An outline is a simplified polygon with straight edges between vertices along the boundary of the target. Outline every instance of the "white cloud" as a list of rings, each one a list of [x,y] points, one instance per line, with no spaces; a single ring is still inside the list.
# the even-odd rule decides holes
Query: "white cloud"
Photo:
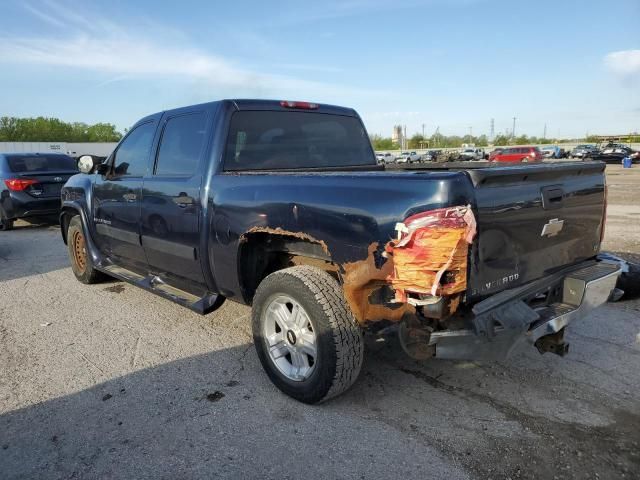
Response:
[[[38,3],[28,3],[24,5],[25,10],[38,19],[55,28],[53,33],[20,37],[13,35],[0,36],[0,61],[5,63],[46,65],[93,71],[110,75],[113,79],[101,82],[98,86],[104,86],[115,81],[143,78],[158,81],[169,79],[181,79],[209,87],[236,90],[243,94],[272,95],[277,93],[302,96],[309,100],[324,101],[334,98],[372,93],[362,89],[330,84],[277,73],[258,72],[240,65],[224,56],[202,50],[190,45],[184,34],[151,22],[137,22],[135,28],[125,28],[96,12],[82,12],[51,0],[43,0]],[[304,66],[288,65],[304,71]]]
[[[623,77],[627,78],[639,76],[640,78],[640,49],[628,50],[612,52],[606,55],[604,59],[605,65],[614,73]]]

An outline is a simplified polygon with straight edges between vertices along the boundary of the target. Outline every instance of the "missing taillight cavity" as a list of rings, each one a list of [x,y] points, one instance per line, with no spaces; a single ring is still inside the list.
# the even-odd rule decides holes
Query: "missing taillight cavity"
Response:
[[[37,180],[31,179],[6,179],[4,182],[9,190],[16,191],[22,191],[26,189],[30,186],[39,183]]]
[[[468,248],[476,234],[476,222],[471,208],[468,206],[444,208],[429,211],[408,217],[404,222],[397,224],[398,238],[387,245],[387,254],[392,256],[394,268],[389,280],[396,292],[396,301],[407,302],[408,294],[414,293],[427,294],[432,296],[451,295],[466,291],[467,279],[467,266]]]
[[[308,102],[294,101],[288,101],[284,100],[280,101],[280,105],[285,108],[299,109],[308,110],[313,110],[318,109],[319,105],[315,103]]]

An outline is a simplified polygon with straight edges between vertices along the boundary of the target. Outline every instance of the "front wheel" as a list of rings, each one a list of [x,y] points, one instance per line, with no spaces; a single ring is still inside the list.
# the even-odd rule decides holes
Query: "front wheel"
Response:
[[[326,272],[309,266],[297,266],[272,273],[261,282],[254,297],[252,312],[252,321],[254,344],[263,367],[273,383],[286,394],[302,402],[312,404],[322,402],[340,394],[349,388],[357,378],[362,364],[364,348],[361,330],[347,305],[341,288],[337,281]]]
[[[67,233],[67,244],[72,270],[76,278],[81,282],[87,284],[97,283],[104,278],[103,274],[94,268],[89,254],[87,250],[86,241],[81,219],[76,215],[70,221]]]

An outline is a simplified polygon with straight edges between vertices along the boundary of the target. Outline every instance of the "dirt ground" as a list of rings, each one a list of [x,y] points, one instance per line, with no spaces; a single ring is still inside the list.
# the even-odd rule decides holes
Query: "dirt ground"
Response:
[[[161,478],[173,479],[218,478],[588,479],[640,478],[640,299],[633,299],[607,305],[569,326],[567,337],[572,349],[564,358],[527,349],[506,362],[411,361],[404,356],[394,338],[369,338],[362,375],[350,391],[331,402],[313,407],[297,403],[276,390],[263,373],[251,343],[249,309],[228,301],[219,311],[203,317],[135,287],[115,281],[92,286],[81,285],[73,278],[57,226],[20,223],[14,232],[0,232],[0,479]],[[626,171],[611,165],[608,169],[609,199],[605,249],[640,259],[640,165]]]

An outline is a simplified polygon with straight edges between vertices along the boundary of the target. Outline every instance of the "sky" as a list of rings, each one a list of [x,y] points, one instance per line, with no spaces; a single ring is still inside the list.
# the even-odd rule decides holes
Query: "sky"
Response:
[[[444,135],[489,134],[492,117],[497,135],[511,130],[516,116],[516,134],[542,136],[546,125],[547,137],[579,137],[589,134],[618,134],[640,131],[640,0],[509,0],[346,0],[298,1],[120,0],[75,2],[67,0],[0,0],[0,116],[51,116],[67,121],[114,123],[122,131],[143,116],[166,109],[225,98],[265,98],[312,101],[354,107],[361,115],[369,133],[390,136],[394,124],[406,125],[408,133],[432,134],[437,127]]]

